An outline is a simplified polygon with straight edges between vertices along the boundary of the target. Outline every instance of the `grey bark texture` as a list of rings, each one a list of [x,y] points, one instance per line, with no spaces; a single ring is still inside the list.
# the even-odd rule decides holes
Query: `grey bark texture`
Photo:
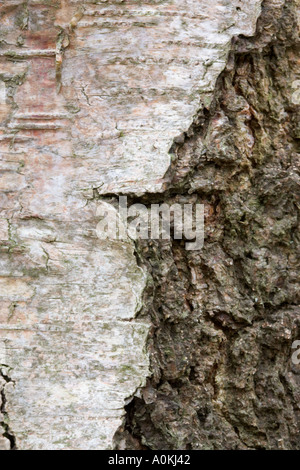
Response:
[[[152,376],[142,394],[128,405],[126,423],[116,436],[118,449],[300,449],[299,425],[300,369],[291,361],[293,340],[299,340],[299,163],[300,115],[297,85],[299,78],[299,2],[265,0],[255,36],[251,38],[241,36],[234,41],[226,69],[219,77],[211,106],[200,113],[182,142],[172,148],[176,158],[169,173],[169,184],[165,194],[145,196],[143,202],[203,202],[206,208],[205,243],[202,252],[186,252],[183,242],[139,242],[137,249],[141,265],[146,266],[152,278],[145,295],[145,307],[142,314],[152,318],[152,333],[149,340]]]
[[[0,449],[139,449],[300,449],[300,366],[292,361],[293,343],[300,338],[299,293],[300,0],[110,0],[0,0],[0,250]],[[132,240],[129,235],[123,240],[104,240],[97,238],[98,207],[116,211],[119,195],[127,195],[129,204],[136,203],[199,203],[205,205],[205,238],[203,250],[186,251],[185,240]]]

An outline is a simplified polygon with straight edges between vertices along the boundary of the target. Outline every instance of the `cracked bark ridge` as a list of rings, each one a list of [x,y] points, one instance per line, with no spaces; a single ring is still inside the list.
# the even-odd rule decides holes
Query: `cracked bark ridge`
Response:
[[[16,450],[16,440],[14,435],[9,425],[9,418],[8,414],[6,410],[6,406],[7,398],[6,400],[5,390],[7,386],[12,383],[12,379],[9,376],[9,368],[4,365],[0,365],[0,450]]]
[[[152,318],[152,333],[149,342],[152,375],[140,398],[135,398],[127,407],[126,421],[115,437],[116,449],[299,449],[300,400],[300,369],[292,363],[292,342],[300,338],[299,297],[299,201],[300,106],[295,99],[295,84],[299,78],[299,1],[283,1],[265,0],[254,38],[239,37],[234,42],[226,70],[219,76],[211,108],[200,113],[190,130],[172,150],[176,158],[168,175],[168,189],[164,194],[144,196],[139,202],[203,202],[206,208],[206,231],[204,249],[199,252],[186,252],[181,241],[138,241],[137,251],[140,263],[147,268],[151,278],[144,298],[145,308],[141,314]]]
[[[164,176],[170,164],[169,150],[175,136],[188,129],[199,106],[210,103],[217,77],[225,67],[232,37],[241,33],[253,35],[262,0],[147,0],[143,1],[97,0],[2,0],[0,4],[0,279],[0,364],[9,365],[12,382],[5,386],[5,411],[19,450],[90,449],[109,449],[124,416],[124,406],[140,386],[144,386],[149,373],[147,352],[148,320],[137,319],[145,283],[145,271],[137,266],[132,240],[101,240],[96,236],[98,195],[163,191]]]

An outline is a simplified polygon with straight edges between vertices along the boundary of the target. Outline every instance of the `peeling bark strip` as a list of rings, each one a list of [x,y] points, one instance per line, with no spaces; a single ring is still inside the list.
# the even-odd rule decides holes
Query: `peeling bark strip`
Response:
[[[298,369],[290,362],[292,341],[299,335],[297,284],[297,156],[299,152],[299,112],[297,84],[299,78],[299,1],[265,1],[256,36],[251,40],[261,8],[261,0],[155,0],[151,1],[11,0],[0,1],[0,187],[1,193],[0,236],[0,351],[2,403],[1,446],[22,449],[108,449],[116,446],[159,449],[222,448],[299,448]],[[113,205],[111,194],[128,194],[134,202],[205,203],[207,210],[205,250],[189,254],[180,241],[167,243],[99,240],[96,235],[98,199],[104,198]],[[150,376],[147,343],[151,318],[151,378],[140,396],[128,404],[125,431],[115,435],[122,422],[127,404]],[[229,58],[231,39],[242,34]]]
[[[299,424],[300,368],[297,360],[291,360],[300,335],[299,298],[299,206],[300,102],[295,91],[300,78],[299,1],[265,0],[255,36],[249,39],[242,36],[235,41],[226,69],[219,77],[211,106],[199,114],[190,130],[172,150],[176,158],[169,172],[169,186],[164,194],[141,197],[140,202],[197,202],[206,204],[206,237],[203,251],[187,252],[182,242],[139,242],[137,249],[140,265],[147,268],[151,278],[144,296],[144,307],[139,318],[152,316],[152,334],[149,341],[152,376],[139,398],[135,398],[127,407],[126,421],[115,437],[117,449],[300,449]]]

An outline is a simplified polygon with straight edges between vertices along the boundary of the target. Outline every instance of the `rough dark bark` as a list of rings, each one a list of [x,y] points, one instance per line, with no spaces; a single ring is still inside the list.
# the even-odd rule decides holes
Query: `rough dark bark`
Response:
[[[299,296],[299,194],[300,107],[293,100],[293,84],[299,77],[300,44],[296,9],[299,3],[291,0],[282,3],[266,0],[258,23],[256,36],[252,38],[240,37],[234,42],[227,68],[219,78],[212,107],[200,113],[189,133],[172,150],[176,158],[169,174],[169,183],[165,193],[148,195],[141,199],[142,203],[163,202],[201,202],[206,206],[205,245],[201,252],[185,251],[184,241],[138,241],[137,256],[141,264],[147,268],[152,280],[145,294],[145,307],[141,315],[150,316],[153,324],[149,345],[153,374],[140,398],[135,398],[127,407],[126,423],[116,436],[116,449],[299,449],[300,399],[300,369],[291,362],[293,341],[300,337]]]

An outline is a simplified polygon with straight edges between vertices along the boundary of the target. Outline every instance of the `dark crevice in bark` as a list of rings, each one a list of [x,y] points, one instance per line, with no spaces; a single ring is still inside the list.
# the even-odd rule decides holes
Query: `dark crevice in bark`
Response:
[[[9,426],[9,421],[8,414],[6,410],[6,405],[7,401],[5,391],[6,384],[11,383],[12,379],[3,371],[5,370],[0,369],[0,376],[5,382],[0,391],[0,416],[2,415],[4,417],[4,421],[0,421],[0,432],[4,438],[8,440],[10,444],[10,450],[17,450],[16,439],[12,431]],[[2,427],[2,433],[1,431]]]
[[[134,398],[126,408],[125,424],[115,436],[116,449],[299,449],[300,403],[300,370],[291,361],[293,341],[300,337],[299,294],[299,172],[300,104],[293,102],[294,84],[299,77],[299,58],[300,46],[296,12],[297,1],[289,0],[283,6],[273,0],[265,0],[254,38],[239,37],[234,40],[226,69],[219,77],[210,109],[201,110],[190,130],[174,142],[171,152],[175,157],[166,177],[166,189],[163,193],[129,197],[129,203],[203,203],[206,209],[205,244],[201,251],[186,251],[184,240],[139,240],[136,244],[137,262],[148,270],[150,280],[144,294],[144,307],[139,315],[151,317],[152,327],[149,343],[152,376],[143,390],[141,398]]]

